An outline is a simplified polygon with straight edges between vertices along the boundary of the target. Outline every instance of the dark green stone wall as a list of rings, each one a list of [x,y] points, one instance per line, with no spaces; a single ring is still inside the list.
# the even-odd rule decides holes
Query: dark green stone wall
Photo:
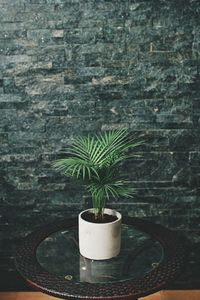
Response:
[[[197,286],[200,276],[198,268],[200,248],[199,237],[200,206],[199,195],[200,169],[200,134],[200,5],[198,0],[173,1],[163,0],[147,1],[117,0],[0,0],[0,137],[1,141],[0,172],[0,237],[1,241],[0,254],[1,278],[14,278],[13,249],[18,240],[30,232],[37,226],[64,216],[75,214],[81,209],[89,205],[89,197],[85,192],[71,181],[64,178],[52,170],[51,162],[74,135],[122,127],[145,137],[147,144],[137,150],[142,156],[133,159],[127,166],[130,176],[130,180],[136,188],[136,197],[132,200],[121,200],[111,205],[130,215],[148,218],[174,229],[187,236],[191,250],[190,265],[184,276],[176,282],[176,286],[183,287]],[[6,281],[3,289],[20,287],[13,282]]]

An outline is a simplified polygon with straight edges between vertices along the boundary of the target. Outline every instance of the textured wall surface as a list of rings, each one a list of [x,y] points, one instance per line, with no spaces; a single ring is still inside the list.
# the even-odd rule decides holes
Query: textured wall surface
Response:
[[[0,137],[1,141],[0,172],[0,237],[1,241],[0,254],[1,275],[9,274],[10,278],[15,274],[13,263],[13,248],[16,242],[37,226],[64,216],[72,214],[89,205],[89,196],[73,182],[52,171],[51,164],[63,147],[67,145],[74,135],[122,127],[146,137],[146,145],[137,149],[141,157],[133,159],[127,166],[131,180],[137,192],[133,200],[122,200],[112,204],[123,212],[133,216],[148,218],[179,231],[187,236],[191,247],[190,266],[182,279],[177,281],[177,285],[197,285],[200,277],[198,269],[200,208],[199,193],[200,171],[200,92],[200,5],[198,0],[182,1],[152,0],[112,0],[0,0]],[[13,287],[15,283],[6,281],[4,288]]]

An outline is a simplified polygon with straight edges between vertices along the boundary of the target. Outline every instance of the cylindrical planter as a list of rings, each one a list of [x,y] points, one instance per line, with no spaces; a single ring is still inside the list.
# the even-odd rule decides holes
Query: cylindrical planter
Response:
[[[79,248],[81,255],[87,258],[97,260],[101,260],[108,259],[114,257],[118,255],[120,251],[121,241],[121,218],[122,218],[120,213],[114,210],[110,209],[105,209],[103,213],[116,216],[117,220],[107,223],[95,223],[86,221],[82,218],[82,214],[88,211],[93,211],[92,208],[84,211],[79,214]]]

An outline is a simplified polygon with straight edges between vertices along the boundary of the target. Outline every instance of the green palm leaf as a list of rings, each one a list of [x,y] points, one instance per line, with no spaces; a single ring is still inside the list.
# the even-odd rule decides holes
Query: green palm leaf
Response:
[[[123,197],[133,197],[133,189],[125,181],[120,179],[120,167],[122,162],[133,156],[127,153],[129,150],[141,145],[145,142],[129,136],[126,130],[121,129],[119,130],[114,130],[96,135],[93,136],[89,135],[85,137],[76,137],[73,141],[67,153],[69,157],[64,159],[59,159],[53,163],[53,167],[67,176],[76,178],[82,180],[86,185],[88,190],[92,196],[93,205],[98,214],[102,213],[104,207],[107,199],[108,201],[110,197],[116,198]]]

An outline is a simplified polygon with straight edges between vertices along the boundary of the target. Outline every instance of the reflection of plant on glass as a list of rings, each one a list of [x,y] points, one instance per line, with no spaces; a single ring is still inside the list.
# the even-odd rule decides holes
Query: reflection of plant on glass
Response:
[[[81,136],[74,139],[68,152],[67,158],[57,160],[52,164],[56,170],[61,171],[66,176],[79,179],[86,185],[87,189],[92,195],[92,200],[95,216],[97,218],[102,218],[106,202],[111,196],[115,198],[124,197],[133,197],[133,187],[128,186],[128,182],[124,180],[120,168],[122,162],[131,157],[127,152],[130,149],[140,145],[144,142],[130,136],[126,130],[119,129],[121,130],[114,130],[96,135]]]

